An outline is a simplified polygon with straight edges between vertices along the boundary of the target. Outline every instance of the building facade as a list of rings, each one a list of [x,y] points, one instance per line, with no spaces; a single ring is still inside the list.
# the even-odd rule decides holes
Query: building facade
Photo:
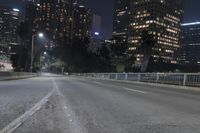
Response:
[[[182,52],[181,57],[181,62],[185,64],[190,63],[198,63],[200,66],[200,22],[195,22],[193,23],[188,23],[182,24],[182,43],[181,54]]]
[[[141,35],[143,31],[147,31],[149,34],[153,35],[156,43],[154,47],[153,48],[153,56],[155,60],[159,58],[161,58],[166,62],[173,63],[177,63],[177,62],[174,56],[178,48],[180,48],[181,30],[181,22],[183,14],[182,4],[181,0],[132,0],[131,3],[131,14],[130,33],[129,40],[130,46],[129,50],[131,50],[135,55],[137,59],[137,60],[136,64],[140,64],[142,60],[143,56],[143,55],[139,53],[138,48],[140,47],[141,43]]]
[[[12,47],[19,45],[18,31],[18,27],[20,23],[22,20],[22,15],[19,9],[14,8],[10,7],[2,6],[0,8],[0,63],[7,67],[4,68],[7,69],[11,69],[10,56],[12,53]]]
[[[26,23],[27,23],[31,30],[29,37],[30,38],[31,38],[31,36],[37,32],[36,26],[37,27],[38,27],[37,25],[37,21],[38,13],[40,6],[39,2],[35,2],[34,0],[26,1],[28,0],[24,1],[25,9],[25,15],[24,19]],[[32,40],[28,40],[30,41]]]
[[[112,32],[113,39],[116,39],[118,43],[125,42],[127,42],[128,37],[129,33],[130,16],[130,4],[131,0],[115,0],[114,3],[114,13],[113,30],[113,34]]]
[[[97,36],[101,36],[102,34],[101,30],[102,28],[102,17],[98,15],[94,14],[93,13],[92,20],[92,33],[91,31],[92,36],[95,36],[93,37]]]
[[[18,36],[17,29],[19,25],[22,20],[22,18],[20,10],[18,9],[7,7],[0,7],[0,41],[1,45],[17,45],[18,43]]]
[[[88,8],[84,6],[82,6],[76,5],[74,12],[74,38],[84,39],[85,38],[90,38],[91,34],[92,23],[92,19],[91,10]]]
[[[27,4],[26,18],[29,18],[28,22],[33,22],[32,25],[33,34],[39,32],[43,32],[48,39],[56,43],[53,44],[60,45],[64,42],[68,42],[71,41],[72,37],[73,8],[73,0],[40,0],[38,1],[28,1],[26,2],[30,4]],[[28,12],[33,11],[31,14]],[[34,18],[34,20],[31,19]]]

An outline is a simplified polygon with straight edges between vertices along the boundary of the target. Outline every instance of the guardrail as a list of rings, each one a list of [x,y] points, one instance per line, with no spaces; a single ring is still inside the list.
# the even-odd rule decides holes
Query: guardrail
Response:
[[[168,84],[184,86],[193,86],[200,87],[200,73],[83,73],[81,74],[73,74],[76,75],[86,77],[96,78],[101,79],[106,79],[123,80],[134,81],[143,82],[147,82],[164,84]]]
[[[0,72],[0,81],[5,80],[12,80],[17,79],[28,78],[38,76],[38,74],[34,73],[20,72]]]

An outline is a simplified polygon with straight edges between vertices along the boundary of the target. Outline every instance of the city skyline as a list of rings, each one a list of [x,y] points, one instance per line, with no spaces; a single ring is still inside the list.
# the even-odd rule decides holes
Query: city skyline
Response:
[[[200,7],[199,9],[200,0],[103,0],[0,0],[0,133],[114,133],[200,133],[200,56]],[[185,19],[183,18],[185,10]]]
[[[113,22],[114,0],[108,0],[110,1],[104,0],[99,1],[89,0],[85,1],[83,0],[79,0],[79,3],[85,5],[91,9],[92,11],[92,13],[102,16],[102,35],[103,33],[104,37],[109,38],[112,36],[113,24]],[[184,0],[184,12],[185,10],[184,17],[184,23],[187,22],[191,22],[200,21],[200,14],[197,13],[200,12],[200,8],[198,6],[200,3],[200,1],[199,0],[195,0],[187,1],[189,0]],[[6,1],[0,1],[0,4],[6,4],[13,5],[13,7],[20,8],[21,8],[20,0],[8,0]],[[102,5],[104,8],[104,10],[102,10]]]

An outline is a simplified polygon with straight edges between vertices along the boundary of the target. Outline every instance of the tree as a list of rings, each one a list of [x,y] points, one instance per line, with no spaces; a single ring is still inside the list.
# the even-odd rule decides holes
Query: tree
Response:
[[[66,70],[70,72],[90,72],[93,67],[93,56],[88,51],[89,39],[87,38],[84,39],[74,38],[74,41],[71,43],[62,42],[65,44],[62,44],[53,49],[52,54],[53,55],[58,59],[59,59],[65,62],[67,67]]]
[[[99,63],[98,68],[99,72],[109,72],[113,70],[113,67],[111,63],[111,52],[107,45],[104,43],[99,51],[99,56],[97,58],[98,63],[99,61],[98,65]]]
[[[125,66],[125,71],[128,72],[134,72],[135,70],[135,66],[134,66],[136,59],[135,55],[131,52],[133,51],[128,51],[126,54],[126,56],[125,63],[126,61]]]
[[[116,38],[114,39],[115,43],[111,44],[111,46],[110,46],[113,59],[113,63],[116,67],[117,72],[123,72],[125,71],[126,61],[127,55],[126,54],[128,47],[128,42],[123,40],[122,38]]]
[[[153,35],[151,33],[150,35],[148,31],[143,31],[141,35],[141,44],[140,49],[142,53],[144,56],[141,66],[141,72],[146,72],[147,70],[150,58],[152,56],[153,50],[152,48],[154,47],[156,42]]]

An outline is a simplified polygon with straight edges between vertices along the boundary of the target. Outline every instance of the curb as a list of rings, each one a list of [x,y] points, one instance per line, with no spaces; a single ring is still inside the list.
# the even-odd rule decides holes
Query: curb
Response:
[[[31,75],[33,76],[28,76],[14,77],[6,77],[5,79],[1,79],[1,78],[0,76],[0,81],[8,81],[17,80],[28,79],[29,78],[38,77],[38,75]],[[3,76],[3,78],[4,78],[4,77]]]

